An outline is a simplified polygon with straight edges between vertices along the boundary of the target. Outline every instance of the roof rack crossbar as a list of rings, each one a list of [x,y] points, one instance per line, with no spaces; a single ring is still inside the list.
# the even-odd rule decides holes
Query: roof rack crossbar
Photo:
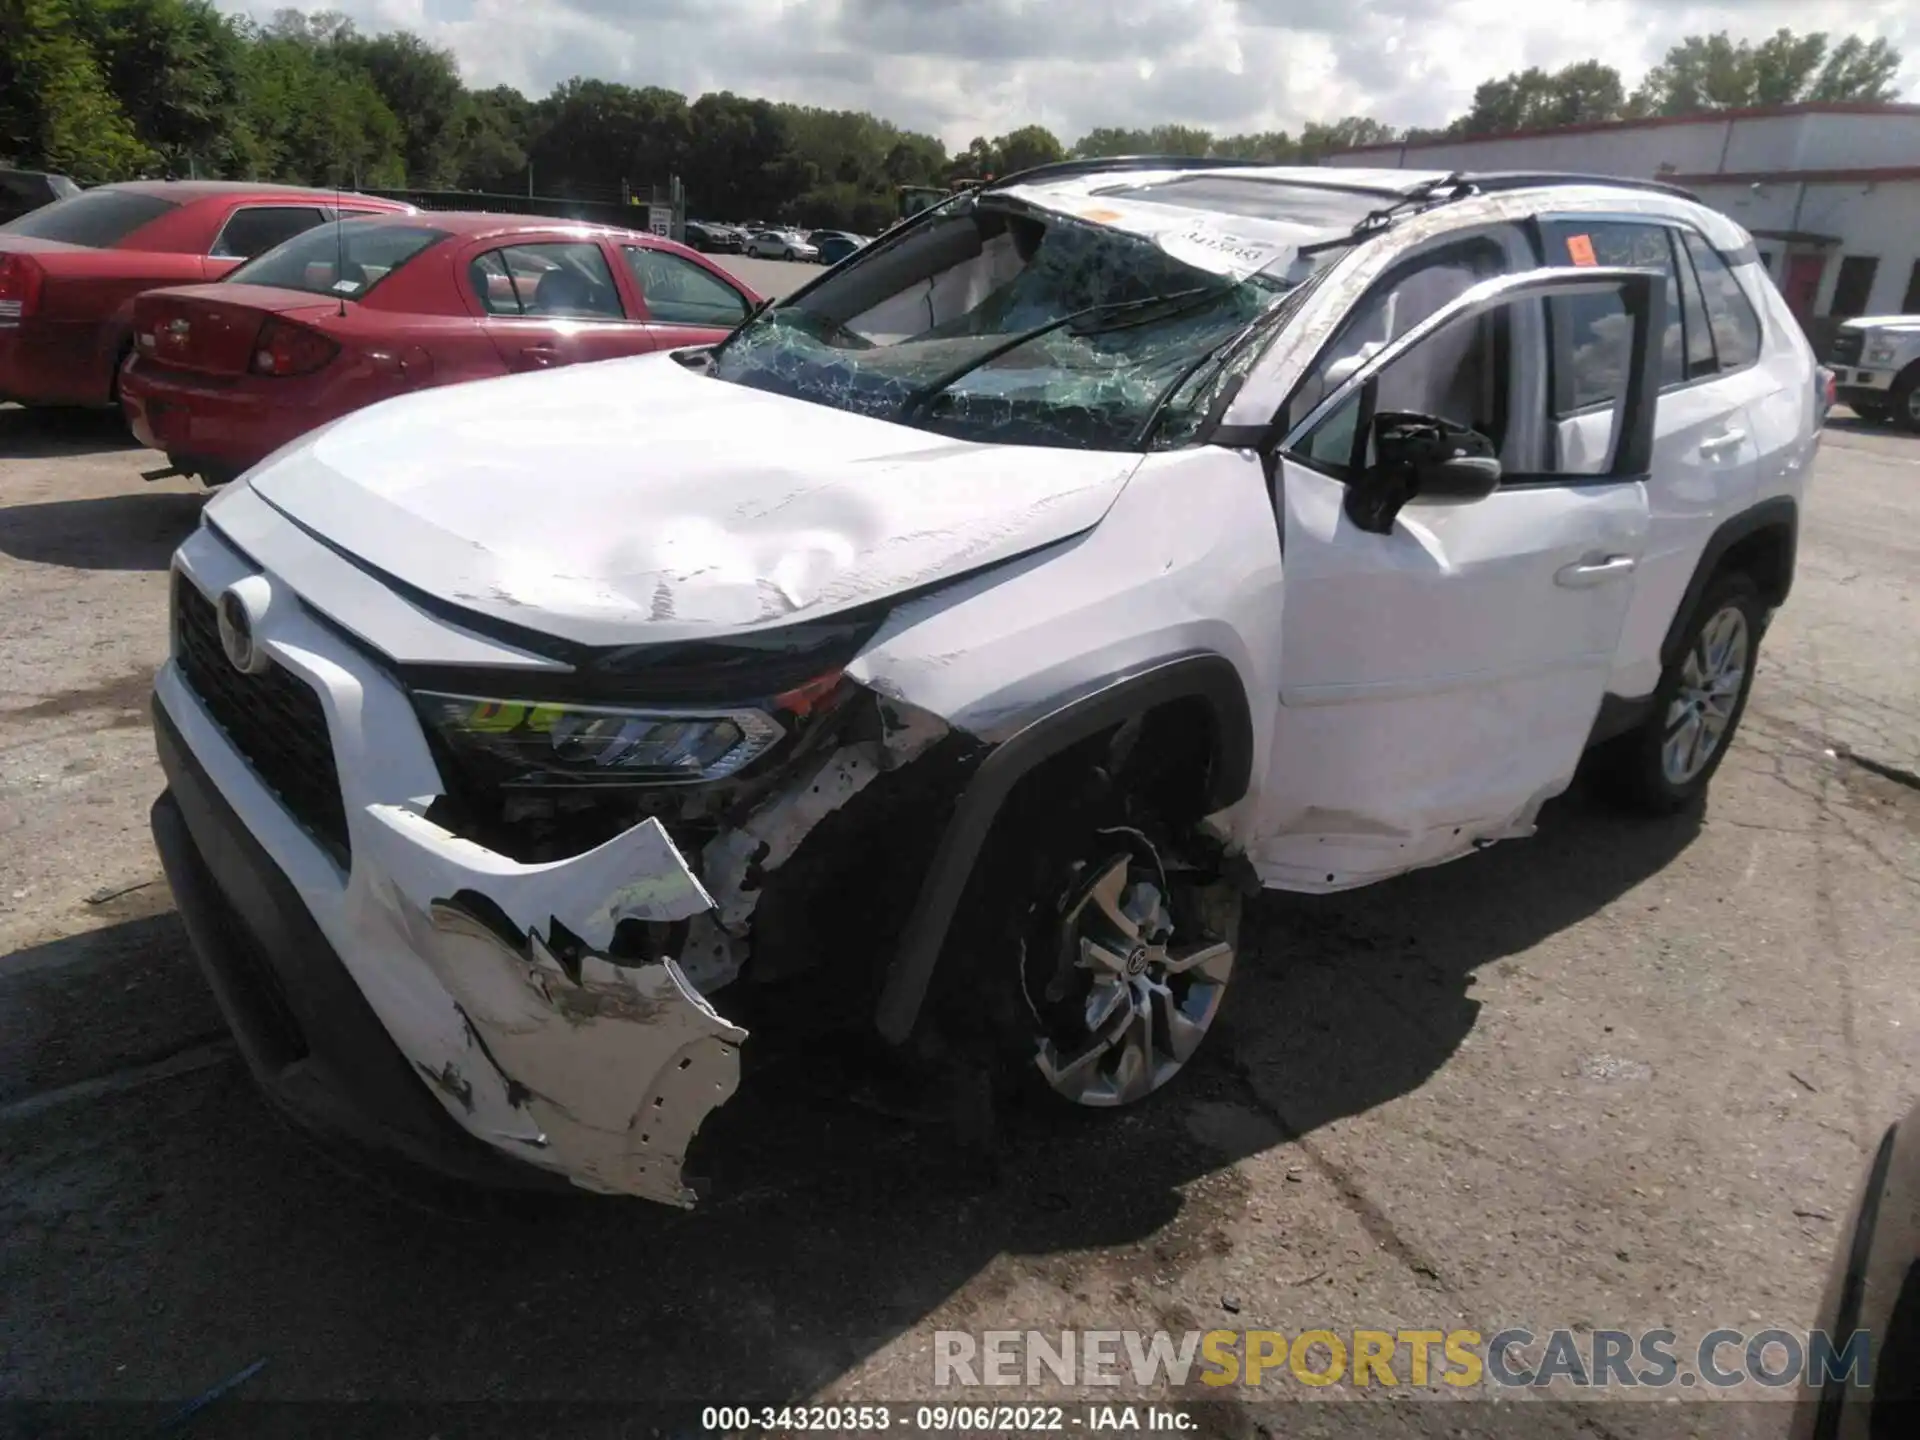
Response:
[[[1461,177],[1481,193],[1488,193],[1562,185],[1592,185],[1641,190],[1697,201],[1698,196],[1684,188],[1656,180],[1574,172],[1469,172],[1462,172]]]
[[[1187,170],[1269,166],[1277,162],[1249,159],[1168,155],[1131,155],[1075,158],[1035,166],[988,181],[982,188],[990,190],[1037,179],[1057,179],[1110,170]]]

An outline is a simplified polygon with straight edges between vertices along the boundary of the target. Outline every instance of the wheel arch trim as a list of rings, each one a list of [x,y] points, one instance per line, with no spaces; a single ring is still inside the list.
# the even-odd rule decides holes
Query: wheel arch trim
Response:
[[[1227,658],[1214,652],[1196,652],[1164,660],[1118,677],[1023,726],[989,753],[973,774],[943,832],[890,965],[876,1011],[876,1025],[884,1040],[898,1047],[913,1033],[962,894],[1000,810],[1019,781],[1051,757],[1130,717],[1179,700],[1198,699],[1207,705],[1214,720],[1207,810],[1228,808],[1246,795],[1251,785],[1253,750],[1251,711],[1239,672]]]
[[[1784,548],[1782,572],[1777,592],[1768,599],[1773,606],[1784,602],[1790,591],[1796,563],[1798,506],[1791,496],[1773,496],[1725,520],[1708,539],[1671,620],[1660,650],[1662,666],[1671,666],[1685,650],[1690,623],[1706,589],[1718,573],[1728,553],[1741,542],[1761,533],[1778,532]]]

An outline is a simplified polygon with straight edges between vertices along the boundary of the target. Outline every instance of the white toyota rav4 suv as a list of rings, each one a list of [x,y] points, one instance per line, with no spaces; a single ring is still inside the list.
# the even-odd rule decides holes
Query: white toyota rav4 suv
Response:
[[[1081,1106],[1124,1106],[1154,1093],[1196,1053],[1234,976],[1242,896],[1362,886],[1527,833],[1588,752],[1623,798],[1663,810],[1702,793],[1738,726],[1767,619],[1790,589],[1800,495],[1820,437],[1814,358],[1737,224],[1665,186],[1572,177],[1253,167],[1151,160],[1067,163],[1000,180],[921,213],[711,347],[421,392],[360,411],[284,448],[214,500],[174,561],[171,658],[156,677],[157,843],[205,971],[260,1082],[296,1118],[476,1181],[526,1179],[689,1204],[688,1141],[762,1056],[848,1030],[976,1105],[1016,1083]]]

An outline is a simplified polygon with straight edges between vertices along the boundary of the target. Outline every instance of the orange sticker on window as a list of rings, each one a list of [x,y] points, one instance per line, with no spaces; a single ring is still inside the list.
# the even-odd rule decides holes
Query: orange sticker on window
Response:
[[[1572,263],[1578,266],[1594,266],[1597,262],[1591,238],[1583,233],[1567,237],[1567,250]]]

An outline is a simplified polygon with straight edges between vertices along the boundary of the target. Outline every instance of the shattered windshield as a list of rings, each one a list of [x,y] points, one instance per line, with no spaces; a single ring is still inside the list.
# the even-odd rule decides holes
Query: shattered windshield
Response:
[[[1076,448],[1130,450],[1146,449],[1157,429],[1186,431],[1180,410],[1205,393],[1204,373],[1315,268],[1284,234],[1188,211],[1158,229],[1090,200],[1073,216],[1002,193],[966,196],[793,301],[774,307],[741,328],[715,351],[710,373],[724,380],[971,440]]]

